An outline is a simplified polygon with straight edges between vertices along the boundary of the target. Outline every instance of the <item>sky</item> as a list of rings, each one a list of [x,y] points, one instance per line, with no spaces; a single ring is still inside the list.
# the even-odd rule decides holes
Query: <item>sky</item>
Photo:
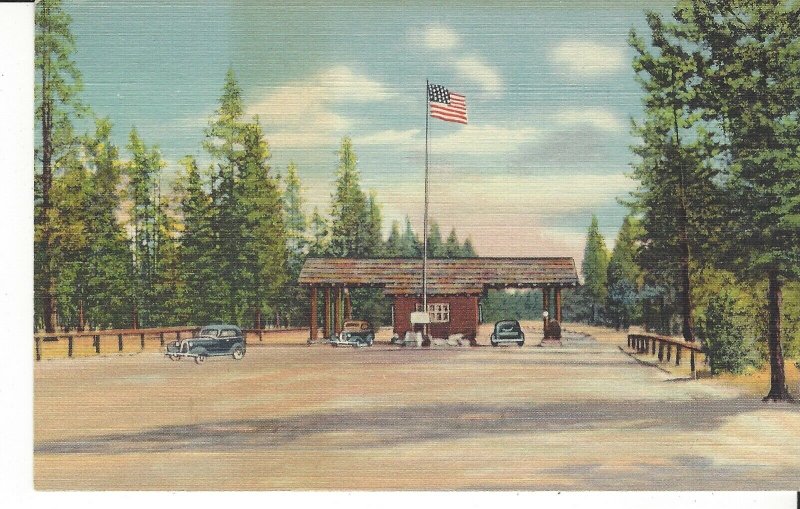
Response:
[[[256,1],[65,1],[77,46],[76,61],[84,77],[84,99],[97,115],[111,117],[115,141],[124,148],[130,128],[135,126],[146,143],[158,145],[166,161],[167,180],[179,171],[178,159],[190,154],[207,161],[201,147],[203,131],[217,106],[227,68],[232,67],[242,88],[247,116],[258,116],[270,146],[272,170],[282,173],[291,160],[298,166],[308,213],[316,206],[327,213],[337,165],[337,150],[344,135],[353,138],[364,190],[374,190],[382,207],[385,231],[408,215],[418,233],[422,230],[426,100],[425,79],[467,96],[468,126],[429,119],[430,210],[445,235],[454,226],[463,240],[469,234],[480,256],[572,256],[580,264],[590,216],[595,213],[610,247],[627,210],[617,202],[636,186],[630,178],[630,120],[642,116],[641,94],[633,74],[627,36],[632,27],[645,34],[644,11],[669,12],[670,3],[629,1],[443,2],[290,1],[277,5]]]

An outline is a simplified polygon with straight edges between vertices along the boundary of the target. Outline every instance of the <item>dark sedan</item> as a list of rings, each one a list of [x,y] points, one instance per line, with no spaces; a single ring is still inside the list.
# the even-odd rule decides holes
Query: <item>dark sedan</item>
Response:
[[[167,346],[166,355],[173,360],[179,360],[184,357],[194,358],[196,363],[200,364],[205,361],[207,357],[216,356],[230,356],[234,359],[241,360],[246,352],[246,340],[240,328],[234,325],[221,324],[223,325],[211,325],[203,327],[194,337],[174,342]]]
[[[515,343],[520,347],[524,345],[525,337],[520,324],[515,320],[502,320],[495,323],[494,330],[490,338],[491,346],[497,346],[503,343]]]

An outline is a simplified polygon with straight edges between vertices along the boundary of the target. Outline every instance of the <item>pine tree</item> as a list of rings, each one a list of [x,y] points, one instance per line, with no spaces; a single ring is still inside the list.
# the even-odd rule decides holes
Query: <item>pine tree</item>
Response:
[[[633,63],[637,79],[645,93],[645,120],[633,127],[643,143],[632,148],[641,160],[634,166],[634,176],[641,184],[634,194],[633,208],[643,216],[643,243],[642,262],[650,274],[648,278],[651,287],[678,284],[683,336],[688,341],[694,340],[691,294],[690,263],[702,260],[704,252],[703,240],[715,229],[715,217],[719,215],[715,179],[717,171],[711,161],[715,155],[711,135],[705,130],[695,106],[698,96],[696,77],[698,70],[703,64],[703,56],[690,44],[680,44],[693,34],[693,27],[664,22],[659,14],[648,13],[647,19],[651,34],[653,50],[647,48],[644,41],[632,30],[629,40],[637,55]]]
[[[276,322],[280,322],[278,305],[287,276],[288,251],[287,251],[283,204],[277,179],[270,172],[270,167],[267,162],[270,156],[269,149],[257,118],[254,123],[245,125],[243,135],[243,156],[238,169],[239,178],[235,184],[235,200],[238,211],[237,215],[242,218],[238,233],[240,244],[237,250],[240,256],[237,264],[238,284],[234,294],[236,308],[233,317],[238,321],[244,321],[246,312],[252,312],[254,327],[262,327],[262,315],[268,308],[276,312]]]
[[[216,246],[212,228],[211,198],[204,189],[203,181],[194,158],[187,155],[181,162],[185,171],[179,186],[182,196],[180,203],[181,215],[183,219],[183,230],[180,240],[182,278],[187,288],[185,299],[189,324],[207,324],[217,316],[217,312],[224,304],[221,299],[221,295],[216,291],[215,283],[217,275]]]
[[[409,217],[406,215],[406,224],[402,239],[402,257],[409,258],[418,258],[422,256],[422,244],[413,230]]]
[[[402,236],[400,232],[400,224],[397,220],[393,221],[390,233],[385,244],[384,252],[386,257],[403,257],[403,243]]]
[[[444,258],[452,259],[453,258],[459,258],[461,255],[461,246],[459,241],[457,235],[455,228],[452,228],[450,233],[447,238],[445,242],[444,249]]]
[[[684,24],[695,28],[692,41],[703,49],[707,60],[697,74],[702,92],[700,99],[706,118],[716,121],[719,135],[716,139],[729,163],[725,189],[729,198],[727,234],[719,237],[720,264],[734,268],[742,278],[751,281],[766,278],[768,282],[767,308],[771,387],[765,400],[792,400],[786,382],[781,336],[781,317],[782,285],[785,280],[800,277],[800,191],[800,159],[796,156],[800,150],[800,67],[796,64],[800,58],[800,5],[772,0],[697,0],[676,10],[676,15]]]
[[[627,329],[638,313],[638,295],[640,284],[641,272],[635,261],[637,248],[638,226],[633,218],[629,215],[624,218],[623,223],[619,231],[611,257],[607,267],[607,298],[609,311],[613,318],[615,327],[618,331],[621,327]]]
[[[310,243],[307,237],[307,220],[304,212],[300,181],[295,163],[290,162],[287,168],[283,201],[284,205],[288,255],[288,279],[286,287],[283,293],[283,302],[282,306],[288,322],[295,323],[302,321],[307,312],[308,292],[298,284],[299,275],[310,248]]]
[[[609,260],[609,254],[603,237],[599,231],[599,224],[596,216],[592,215],[591,223],[587,235],[582,266],[582,272],[585,291],[591,302],[591,323],[597,323],[597,308],[605,303],[607,295],[607,271]]]
[[[329,251],[332,256],[362,258],[369,257],[372,253],[374,248],[369,230],[370,220],[367,200],[360,186],[356,155],[349,137],[344,137],[339,152],[339,164],[337,172],[336,190],[332,198],[331,223],[331,236],[329,246]]]
[[[217,261],[217,269],[214,279],[214,291],[218,294],[221,307],[215,310],[215,319],[228,322],[235,322],[243,313],[243,308],[248,305],[237,295],[241,277],[249,277],[239,269],[238,264],[242,257],[240,250],[242,243],[241,236],[243,220],[235,192],[240,160],[243,158],[243,137],[245,130],[245,123],[242,119],[243,107],[240,88],[236,80],[234,71],[230,68],[227,72],[219,105],[206,130],[203,146],[212,159],[210,190],[211,200],[211,226],[214,243],[214,255]]]
[[[474,248],[470,237],[469,236],[464,242],[461,252],[461,258],[474,258],[478,257],[477,253]]]
[[[131,158],[125,169],[128,179],[126,196],[130,204],[128,212],[128,223],[132,236],[133,270],[134,274],[131,283],[132,304],[131,319],[131,326],[136,329],[141,325],[155,325],[150,318],[155,306],[156,256],[156,247],[159,236],[155,195],[160,171],[165,166],[158,148],[147,148],[135,128],[130,131],[128,148]]]
[[[111,122],[107,119],[98,119],[95,123],[95,134],[85,137],[86,162],[92,174],[92,184],[86,210],[88,217],[88,251],[85,258],[86,270],[84,305],[86,321],[96,327],[125,327],[129,325],[129,315],[132,297],[129,282],[133,276],[131,253],[126,234],[117,216],[120,206],[119,188],[122,165],[120,161],[118,148],[111,142]]]
[[[35,152],[35,158],[40,164],[35,184],[35,274],[34,283],[37,315],[46,332],[54,332],[57,324],[56,305],[56,285],[59,263],[52,240],[53,202],[51,194],[55,174],[69,165],[68,160],[75,158],[78,145],[71,118],[82,116],[86,109],[76,96],[82,89],[81,76],[71,56],[75,50],[74,38],[70,30],[71,17],[62,9],[60,0],[43,0],[37,4],[35,14],[35,117],[38,122],[37,129],[38,147]]]
[[[366,240],[369,246],[370,256],[375,257],[380,257],[384,255],[384,246],[382,230],[382,218],[380,205],[377,201],[377,197],[375,191],[370,191],[367,203],[368,225],[367,238]]]
[[[446,256],[441,233],[438,223],[432,219],[429,224],[428,245],[428,254],[429,258],[445,258]]]
[[[320,213],[317,207],[315,207],[310,222],[312,240],[309,249],[309,256],[325,256],[328,254],[329,232],[329,228],[328,221]]]

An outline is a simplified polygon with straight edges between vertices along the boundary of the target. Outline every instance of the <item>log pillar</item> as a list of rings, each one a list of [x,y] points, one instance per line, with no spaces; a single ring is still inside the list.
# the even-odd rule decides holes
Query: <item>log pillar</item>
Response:
[[[336,289],[336,294],[334,300],[334,334],[337,335],[341,332],[342,328],[341,325],[343,292],[341,286]]]
[[[352,305],[350,293],[350,289],[344,289],[344,296],[345,297],[344,304],[344,314],[345,320],[352,320]]]
[[[557,286],[554,290],[555,309],[554,310],[555,315],[555,319],[560,325],[562,321],[562,309],[561,288]]]
[[[545,338],[546,336],[547,326],[549,319],[549,305],[550,289],[545,286],[542,290],[542,302],[543,312],[548,312],[548,316],[545,318],[543,314],[543,327]]]
[[[317,338],[317,288],[313,285],[310,290],[310,321],[309,325],[310,333],[310,341],[315,341]]]
[[[325,288],[324,311],[323,321],[324,331],[324,335],[326,339],[330,337],[331,333],[331,290],[330,286]]]

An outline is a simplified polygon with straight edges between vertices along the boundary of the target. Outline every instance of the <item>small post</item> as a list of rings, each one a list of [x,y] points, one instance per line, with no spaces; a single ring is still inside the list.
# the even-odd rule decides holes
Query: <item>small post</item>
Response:
[[[146,334],[142,333],[140,335],[140,344],[141,350],[144,350],[145,346],[145,335]]]
[[[659,341],[658,350],[658,358],[659,362],[663,362],[664,352],[664,343],[663,341]]]
[[[692,375],[693,378],[696,379],[696,368],[695,351],[693,348],[690,352],[690,367]]]
[[[656,342],[658,342],[654,339],[652,340],[651,341],[652,345],[652,349],[651,353],[652,355],[656,355]]]
[[[36,360],[39,361],[41,360],[41,338],[39,337],[35,337],[35,346]]]
[[[682,348],[680,345],[676,345],[676,349],[675,364],[676,366],[680,366]]]
[[[122,334],[118,334],[118,351],[121,352],[123,351],[123,336]]]
[[[178,331],[176,333],[176,340],[179,341],[181,340],[181,333],[182,332]]]
[[[628,335],[627,338],[627,345],[630,349],[631,345],[631,335]]]
[[[94,344],[95,352],[96,354],[100,354],[100,335],[95,335],[94,338]]]
[[[68,341],[68,356],[70,359],[73,355],[73,337],[74,336],[70,335],[67,337]]]
[[[262,342],[263,340],[263,333],[261,329],[259,329],[258,332],[258,338],[259,342]]]
[[[313,285],[310,289],[310,303],[309,326],[309,342],[315,341],[317,338],[317,328],[318,320],[317,315],[318,311],[317,308],[318,304],[317,291],[317,287]]]
[[[159,334],[160,347],[161,346],[163,347],[165,342],[164,337],[164,333],[162,330]]]
[[[666,357],[667,362],[670,362],[671,358],[672,345],[669,343],[668,342],[666,347],[667,349],[667,359]]]

